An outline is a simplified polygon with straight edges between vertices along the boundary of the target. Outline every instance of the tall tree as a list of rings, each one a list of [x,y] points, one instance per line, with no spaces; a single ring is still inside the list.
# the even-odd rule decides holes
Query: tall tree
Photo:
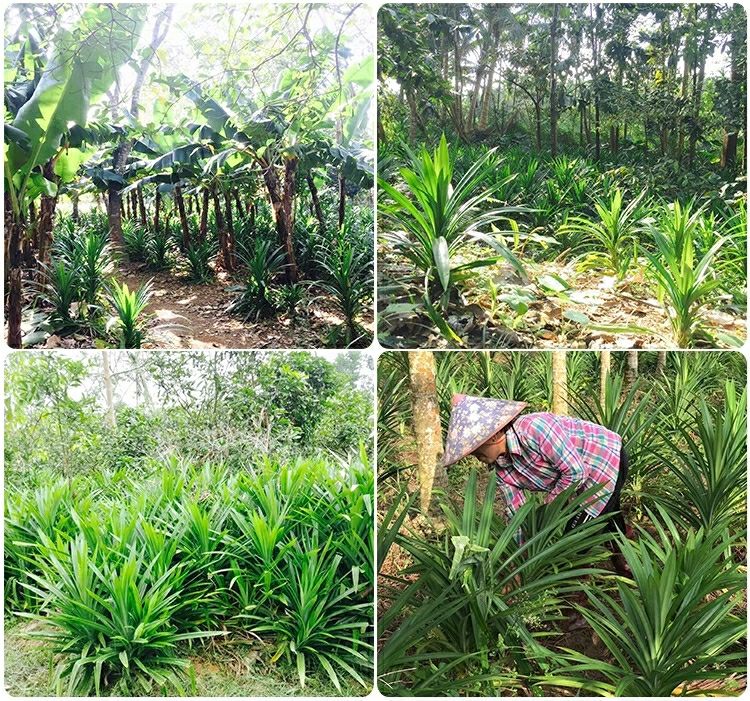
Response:
[[[137,122],[140,111],[140,98],[145,80],[157,51],[167,34],[174,8],[174,4],[166,4],[159,13],[154,22],[150,44],[144,51],[140,60],[137,65],[137,70],[130,101],[130,116]],[[109,185],[107,194],[108,200],[107,208],[111,243],[120,250],[120,255],[127,260],[127,253],[124,247],[121,212],[122,202],[121,185],[114,181]],[[113,155],[113,168],[116,173],[122,174],[133,146],[133,140],[127,140],[118,145]],[[113,96],[113,118],[118,119],[120,112],[117,97],[118,90]]]
[[[116,416],[114,408],[112,379],[109,360],[109,352],[106,350],[102,350],[101,355],[103,375],[103,382],[105,393],[105,403],[107,421],[111,427],[116,427]]]
[[[560,8],[560,3],[553,4],[553,14],[550,29],[550,150],[553,157],[557,156],[558,140],[558,136],[557,132],[558,126],[557,83],[558,32],[558,24]]]

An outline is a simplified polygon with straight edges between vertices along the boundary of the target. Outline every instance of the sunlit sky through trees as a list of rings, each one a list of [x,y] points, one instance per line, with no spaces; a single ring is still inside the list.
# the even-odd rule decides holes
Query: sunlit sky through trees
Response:
[[[176,3],[167,35],[158,50],[141,96],[140,123],[175,123],[189,118],[195,108],[191,101],[174,93],[163,80],[171,76],[185,75],[205,89],[221,93],[229,107],[238,110],[247,99],[260,105],[278,83],[286,70],[308,67],[320,73],[315,90],[318,95],[337,89],[335,50],[338,36],[339,72],[371,55],[373,50],[371,38],[372,18],[370,8],[361,4],[268,4],[264,3],[212,4]],[[131,89],[137,74],[133,64],[122,67],[119,76],[119,102],[114,87],[109,95],[91,108],[89,118],[105,120],[114,103],[126,111],[129,105]],[[38,5],[35,12],[48,15],[47,23],[59,27],[73,26],[86,8],[86,4]],[[141,33],[137,54],[139,58],[149,45],[157,16],[164,6],[154,3]],[[18,30],[20,19],[17,6],[11,5],[5,13],[5,44]],[[372,118],[359,138],[363,143],[371,145],[370,128]]]

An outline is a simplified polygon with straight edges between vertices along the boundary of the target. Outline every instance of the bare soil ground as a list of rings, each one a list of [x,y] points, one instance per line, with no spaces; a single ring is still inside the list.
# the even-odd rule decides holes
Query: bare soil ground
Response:
[[[497,265],[482,269],[466,284],[461,301],[451,305],[446,321],[470,347],[511,348],[549,348],[558,347],[600,349],[626,349],[675,347],[666,306],[655,298],[642,270],[634,269],[624,281],[619,282],[613,277],[597,271],[579,271],[575,262],[551,262],[529,264],[529,282],[525,285],[507,266]],[[407,311],[390,315],[378,325],[381,342],[385,347],[448,347],[449,343],[433,327],[426,317]],[[407,279],[411,269],[401,264],[381,248],[379,259],[379,288],[378,311],[381,315],[390,304],[409,302],[407,298],[394,298],[387,287],[395,279]],[[726,305],[722,308],[704,309],[702,315],[706,327],[715,334],[725,333],[743,340],[748,336],[744,315]],[[490,292],[490,282],[501,295],[512,287],[531,298],[528,311],[520,319],[502,299],[493,301]],[[560,276],[570,288],[556,293],[540,287],[538,283],[545,276]],[[626,327],[641,327],[638,331],[620,331]],[[589,323],[580,323],[581,313]],[[415,287],[414,298],[421,299]]]
[[[229,313],[227,309],[238,293],[233,287],[238,283],[223,271],[219,271],[213,280],[205,284],[198,284],[173,271],[155,272],[146,270],[142,264],[131,263],[120,267],[118,281],[126,283],[131,290],[148,281],[152,283],[152,296],[146,310],[148,320],[143,348],[196,349],[206,348],[227,349],[317,348],[334,347],[329,337],[333,329],[343,323],[344,319],[329,296],[313,289],[300,304],[294,318],[283,311],[270,318],[245,322],[240,316]],[[88,333],[82,332],[62,335],[53,334],[37,347],[50,348],[91,348],[94,342]],[[370,334],[374,334],[374,316],[371,312],[359,322]]]

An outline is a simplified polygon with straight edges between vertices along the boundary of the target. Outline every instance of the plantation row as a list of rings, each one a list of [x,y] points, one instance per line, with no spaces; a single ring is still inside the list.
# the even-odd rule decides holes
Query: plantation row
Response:
[[[372,662],[372,547],[373,473],[364,456],[353,460],[298,459],[284,463],[262,458],[240,473],[218,464],[194,464],[174,458],[164,461],[148,460],[139,471],[126,468],[96,472],[67,479],[41,480],[39,488],[6,486],[5,575],[6,608],[40,622],[32,635],[48,642],[55,654],[57,693],[66,695],[103,693],[146,694],[189,691],[189,655],[198,654],[209,645],[251,644],[252,638],[295,667],[303,688],[310,673],[325,674],[338,690],[351,680],[367,688]]]
[[[268,4],[146,8],[135,4],[115,8],[91,3],[58,11],[21,4],[9,6],[6,16],[6,263],[5,272],[7,335],[10,347],[38,345],[51,335],[63,334],[67,347],[115,344],[138,348],[152,289],[127,260],[147,266],[167,288],[172,268],[186,268],[192,282],[209,283],[221,268],[217,283],[230,285],[236,298],[229,303],[220,290],[194,294],[193,317],[184,336],[205,344],[206,316],[219,317],[219,345],[265,345],[269,329],[278,328],[277,337],[297,321],[276,346],[368,345],[370,307],[373,295],[371,209],[367,192],[373,185],[372,140],[368,126],[374,60],[359,26],[370,14],[362,8],[300,6],[291,10]],[[98,293],[98,279],[114,258],[121,275],[138,277],[134,290],[113,287],[108,303]],[[77,279],[76,259],[64,258],[72,244],[89,252],[91,269],[83,281]],[[204,302],[222,296],[224,311]],[[108,325],[104,314],[114,302],[114,317]],[[261,317],[267,320],[253,335],[252,328]],[[93,228],[101,241],[89,239]]]
[[[629,533],[615,535],[632,575],[615,575],[606,563],[611,554],[603,517],[570,529],[566,526],[590,494],[565,492],[546,505],[531,496],[509,521],[499,513],[494,474],[479,475],[468,461],[449,469],[446,486],[437,493],[435,513],[415,515],[410,396],[405,354],[384,354],[379,364],[379,474],[380,515],[378,559],[382,605],[379,621],[378,685],[386,695],[565,695],[571,692],[605,696],[735,695],[743,690],[746,665],[746,418],[747,402],[745,362],[731,354],[639,354],[639,377],[622,386],[626,359],[613,354],[612,371],[603,387],[598,386],[599,366],[593,353],[567,353],[570,414],[598,423],[621,435],[630,462],[622,502]],[[438,398],[445,431],[453,392],[527,400],[531,411],[549,410],[552,392],[549,353],[436,354]]]
[[[727,183],[718,191],[701,180],[692,198],[685,195],[692,188],[672,185],[669,173],[648,171],[637,163],[605,166],[583,157],[543,158],[516,148],[488,149],[483,146],[449,145],[444,135],[432,154],[424,146],[418,154],[406,149],[386,151],[380,161],[381,273],[385,279],[379,290],[384,345],[404,345],[424,323],[449,345],[529,345],[550,334],[575,338],[588,330],[657,336],[663,346],[740,345],[743,331],[739,322],[728,331],[717,325],[715,310],[741,320],[746,312],[747,217],[743,182]],[[590,315],[605,315],[609,306],[622,306],[622,292],[637,300],[655,297],[653,325],[608,322]],[[466,322],[466,307],[475,310],[476,323]],[[408,163],[396,173],[395,163]],[[435,344],[434,335],[421,341]]]
[[[322,298],[327,299],[344,322],[331,328],[325,345],[342,346],[366,343],[367,332],[360,323],[372,297],[372,241],[370,236],[369,209],[358,207],[349,215],[342,231],[321,229],[312,216],[295,220],[295,245],[299,271],[307,279],[296,282],[283,282],[286,264],[277,240],[270,207],[262,200],[236,213],[232,227],[232,266],[221,263],[225,271],[230,271],[234,299],[223,311],[249,323],[283,314],[293,321]],[[147,281],[134,291],[117,282],[120,255],[110,245],[107,217],[96,211],[76,217],[57,217],[50,261],[38,286],[37,306],[32,329],[24,341],[31,346],[53,335],[83,334],[91,340],[98,338],[122,348],[140,348],[150,320],[145,310],[152,296],[152,284]],[[123,219],[124,250],[130,262],[153,273],[175,271],[188,283],[206,284],[217,278],[219,243],[224,225],[217,221],[221,210],[184,215],[191,235],[185,240],[180,224],[167,218],[160,229],[136,217]],[[108,305],[112,306],[115,315],[108,319]]]

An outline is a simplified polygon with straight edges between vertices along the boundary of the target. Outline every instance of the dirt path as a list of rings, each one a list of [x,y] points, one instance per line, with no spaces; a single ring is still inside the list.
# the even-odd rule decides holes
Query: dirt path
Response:
[[[324,347],[328,329],[342,322],[343,318],[336,314],[328,300],[321,299],[305,308],[303,304],[294,321],[284,314],[271,319],[245,323],[242,319],[227,312],[227,308],[237,293],[229,290],[236,282],[221,272],[215,281],[207,284],[195,284],[170,272],[153,273],[138,265],[130,264],[121,268],[119,277],[132,289],[148,280],[152,280],[152,297],[146,311],[153,317],[149,323],[144,348],[299,348]]]

